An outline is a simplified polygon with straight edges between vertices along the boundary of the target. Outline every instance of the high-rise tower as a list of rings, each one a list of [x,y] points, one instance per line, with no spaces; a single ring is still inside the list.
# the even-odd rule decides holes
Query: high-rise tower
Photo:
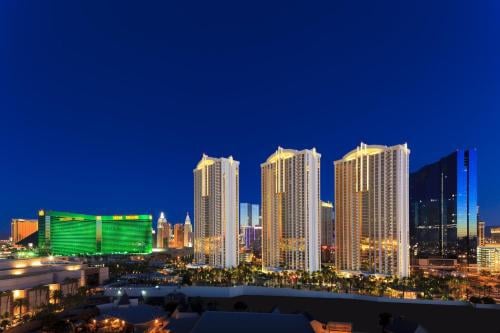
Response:
[[[417,256],[422,258],[437,257],[458,259],[461,263],[476,263],[476,255],[478,224],[477,179],[477,153],[475,149],[460,149],[436,162],[425,166],[410,175],[410,223],[411,241],[417,252]]]
[[[168,248],[169,237],[168,234],[169,232],[168,223],[163,212],[161,212],[159,217],[157,221],[157,229],[156,238],[157,236],[156,247],[159,248]]]
[[[193,247],[193,233],[191,221],[189,215],[187,212],[184,225],[184,247],[188,247],[189,248]]]
[[[238,242],[239,212],[239,162],[231,158],[214,158],[204,155],[194,170],[194,215],[195,219],[194,260],[196,264],[204,264],[216,267],[234,267],[238,265],[239,255]]]
[[[316,271],[321,268],[320,255],[320,160],[321,156],[315,149],[298,151],[279,147],[277,151],[261,164],[262,235],[262,264],[264,270],[289,269],[299,270]]]
[[[362,144],[334,163],[335,167],[335,225],[336,265],[340,270],[361,271],[404,277],[409,276],[409,244],[408,201],[409,157],[410,151],[406,144],[389,147],[376,145]]]

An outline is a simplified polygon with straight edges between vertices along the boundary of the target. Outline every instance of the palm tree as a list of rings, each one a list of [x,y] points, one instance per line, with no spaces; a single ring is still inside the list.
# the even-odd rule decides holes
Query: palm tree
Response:
[[[62,291],[60,290],[54,290],[52,293],[51,298],[55,305],[56,304],[60,304],[61,301],[63,297]]]
[[[414,285],[414,281],[409,277],[403,277],[400,284],[402,288],[402,298],[405,298],[406,295],[405,294],[408,289],[412,289]]]
[[[87,287],[83,286],[78,288],[77,293],[79,296],[84,297],[87,295],[88,289]]]
[[[29,305],[28,300],[24,298],[17,298],[19,299],[14,300],[13,305],[14,309],[17,308],[19,309],[18,314],[20,319],[22,315],[24,307]]]
[[[386,281],[382,281],[378,286],[377,291],[378,289],[378,295],[380,296],[384,296],[385,293],[388,287],[388,285],[384,282]]]

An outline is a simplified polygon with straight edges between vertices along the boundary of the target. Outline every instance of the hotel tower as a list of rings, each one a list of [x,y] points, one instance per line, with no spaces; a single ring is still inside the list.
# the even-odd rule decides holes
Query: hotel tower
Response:
[[[279,147],[277,151],[269,157],[265,163],[261,164],[262,236],[262,269],[267,271],[284,269],[316,271],[321,269],[320,254],[320,161],[321,156],[315,149],[298,151]]]
[[[477,153],[476,149],[459,149],[454,152],[410,174],[410,239],[413,252],[417,258],[442,258],[455,259],[464,264],[476,264],[476,251],[478,244],[478,229]]]
[[[208,265],[214,267],[228,268],[237,266],[239,258],[238,240],[239,230],[239,162],[234,160],[231,156],[227,158],[214,158],[204,155],[201,160],[193,171],[194,175],[194,263],[200,265]]]
[[[157,238],[156,243],[156,247],[161,249],[164,248],[168,248],[168,245],[170,237],[170,226],[163,212],[161,212],[159,217],[157,221],[157,227],[156,236]]]
[[[410,151],[406,144],[389,147],[376,145],[367,145],[362,143],[359,147],[345,155],[342,159],[334,162],[335,168],[335,222],[336,264],[338,269],[350,271],[361,271],[403,277],[409,276],[409,191],[408,187],[409,177],[409,157]]]
[[[184,225],[184,247],[190,248],[193,247],[193,237],[191,221],[188,213],[187,212]]]

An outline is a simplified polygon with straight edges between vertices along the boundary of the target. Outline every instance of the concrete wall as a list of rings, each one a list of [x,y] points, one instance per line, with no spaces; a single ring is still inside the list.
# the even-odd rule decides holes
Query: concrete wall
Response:
[[[44,285],[49,284],[53,282],[53,272],[41,273],[43,274],[24,276],[12,276],[7,279],[0,279],[0,291],[14,290],[19,289],[25,289],[40,285]]]
[[[50,293],[49,288],[48,286],[42,286],[44,287],[35,288],[27,291],[26,293],[26,297],[29,303],[29,311],[33,311],[47,304],[48,304],[49,300]]]
[[[77,294],[79,286],[79,282],[77,281],[75,282],[71,282],[61,283],[60,287],[61,293],[62,291],[63,296],[73,295]]]
[[[326,299],[341,299],[360,300],[383,303],[425,304],[436,305],[461,306],[470,306],[469,302],[455,301],[425,300],[415,299],[403,299],[383,297],[367,296],[351,294],[341,294],[324,291],[315,291],[285,288],[276,288],[252,286],[220,287],[200,286],[180,287],[130,287],[106,287],[104,288],[106,296],[119,296],[119,292],[125,292],[132,297],[139,297],[144,290],[145,292],[145,297],[163,297],[174,291],[181,292],[190,297],[221,298],[231,298],[241,296],[264,296],[287,297],[319,298]],[[500,303],[493,306],[500,310]]]
[[[0,279],[0,291],[14,290],[19,289],[24,289],[33,288],[34,286],[51,284],[54,283],[61,283],[67,278],[72,278],[81,279],[81,270],[62,270],[64,271],[52,272],[47,272],[39,274],[31,275],[18,275],[20,276],[13,275]]]

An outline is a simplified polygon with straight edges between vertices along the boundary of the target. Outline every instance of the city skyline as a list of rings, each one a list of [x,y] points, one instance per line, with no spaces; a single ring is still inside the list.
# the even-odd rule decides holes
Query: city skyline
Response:
[[[194,202],[193,199],[190,209],[183,210],[178,208],[167,210],[161,209],[157,211],[145,210],[149,213],[156,219],[164,217],[166,218],[169,211],[175,216],[182,213],[178,212],[187,212],[188,216],[190,211],[194,211]],[[435,161],[429,161],[417,168],[412,168],[412,162],[409,163],[410,169],[410,173],[413,174],[430,165],[450,154],[450,151],[449,153],[442,155],[444,156],[437,157]],[[40,207],[31,215],[13,216],[8,218],[10,224],[12,220],[19,219],[27,219],[27,220],[36,218],[36,215]],[[500,226],[500,221],[495,224],[495,221],[488,221],[481,215],[483,221],[486,225],[486,227],[496,226]],[[169,223],[173,225],[178,224],[183,224],[185,221],[186,215],[182,215],[182,219],[169,220]],[[94,214],[98,215],[108,211],[108,210],[95,211],[91,209],[90,211]],[[3,230],[0,224],[0,236],[4,233],[7,235],[11,230]],[[260,202],[260,196],[254,200],[245,200],[248,202]],[[471,150],[469,149],[460,149],[456,148],[451,154],[453,154],[458,151]],[[324,200],[335,202],[334,194],[331,198],[327,198]],[[128,212],[130,211],[127,209],[118,210],[119,212]],[[61,211],[70,211],[66,209],[57,209]],[[477,151],[476,147],[471,149]],[[480,197],[477,193],[475,197]],[[246,202],[241,202],[242,204],[246,204]],[[256,187],[260,190],[260,186]],[[476,207],[480,208],[480,204]],[[323,183],[320,179],[320,183],[323,184]],[[155,225],[155,231],[156,229],[156,223]],[[332,161],[332,163],[336,161]],[[411,161],[411,154],[410,159]]]
[[[109,0],[102,2],[82,1],[48,2],[0,0],[0,327],[0,331],[197,333],[214,331],[291,332],[484,332],[497,329],[500,306],[500,156],[500,93],[499,1],[362,1],[204,2]]]
[[[481,216],[488,225],[500,225],[500,178],[496,176],[500,158],[494,152],[500,139],[497,89],[500,51],[494,32],[500,29],[493,3],[450,5],[445,3],[392,5],[369,3],[359,7],[352,3],[266,5],[266,10],[231,5],[217,8],[203,4],[195,8],[182,4],[164,3],[138,8],[124,3],[118,13],[113,3],[101,4],[101,11],[92,10],[91,4],[34,4],[26,8],[14,2],[0,3],[0,18],[6,29],[0,29],[0,41],[7,51],[0,54],[0,110],[0,141],[4,159],[0,165],[0,234],[7,236],[11,218],[34,218],[41,207],[96,214],[151,212],[155,217],[164,210],[171,221],[183,221],[186,210],[192,212],[191,168],[203,153],[216,156],[233,155],[241,164],[241,202],[260,202],[259,165],[276,146],[301,148],[316,147],[322,154],[321,199],[333,201],[333,162],[361,142],[392,145],[406,141],[411,148],[410,173],[458,149],[476,148],[481,158],[478,168],[478,200]]]

